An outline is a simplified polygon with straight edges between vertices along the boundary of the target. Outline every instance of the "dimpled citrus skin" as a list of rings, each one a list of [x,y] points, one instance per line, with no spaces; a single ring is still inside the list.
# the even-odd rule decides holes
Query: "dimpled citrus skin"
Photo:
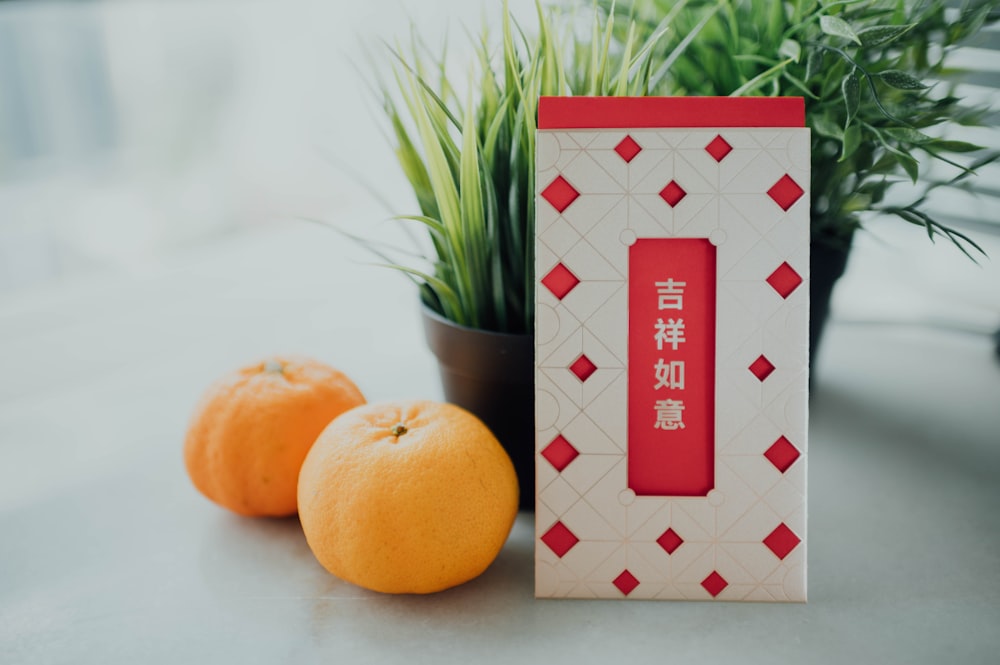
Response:
[[[297,479],[302,462],[319,433],[338,415],[366,401],[355,384],[343,373],[318,361],[305,358],[277,357],[236,370],[210,387],[197,406],[185,438],[184,455],[186,468],[195,487],[212,501],[239,514],[249,516],[289,516],[297,512]]]
[[[493,562],[508,537],[517,513],[519,490],[512,461],[488,428],[472,414],[452,404],[417,401],[373,404],[358,407],[337,418],[321,434],[302,466],[298,486],[300,518],[309,546],[320,563],[335,576],[368,589],[389,593],[431,593],[461,584],[478,576]]]

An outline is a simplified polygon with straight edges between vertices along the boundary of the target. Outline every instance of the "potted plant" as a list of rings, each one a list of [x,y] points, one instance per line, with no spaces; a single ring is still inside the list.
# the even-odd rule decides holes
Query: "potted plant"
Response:
[[[421,266],[370,245],[388,263],[418,284],[428,342],[439,359],[447,399],[475,411],[496,432],[519,468],[523,506],[529,506],[533,495],[532,360],[533,304],[534,158],[537,100],[543,95],[794,95],[806,98],[807,124],[812,130],[813,342],[815,348],[833,282],[843,269],[852,238],[866,211],[894,215],[953,242],[968,255],[981,251],[972,239],[931,217],[923,207],[930,189],[958,185],[996,155],[942,134],[952,124],[975,124],[982,110],[969,108],[932,81],[945,78],[947,52],[997,16],[985,1],[958,13],[946,11],[941,0],[912,5],[884,0],[860,0],[822,4],[814,0],[637,0],[629,5],[597,0],[605,16],[595,15],[582,36],[575,16],[537,6],[538,29],[532,37],[513,22],[504,2],[501,40],[497,46],[488,32],[481,34],[470,69],[454,76],[446,59],[417,42],[407,51],[394,50],[392,76],[377,87],[396,145],[396,155],[416,197],[416,211],[399,219],[423,230],[430,252]],[[907,201],[890,201],[886,194],[898,183],[915,182],[930,161],[952,166],[956,173],[923,186]],[[833,279],[822,283],[823,255],[834,256]],[[479,362],[498,373],[498,385],[483,377]]]
[[[789,95],[805,97],[806,124],[812,131],[811,232],[811,349],[815,351],[827,314],[833,285],[845,269],[851,241],[865,214],[893,215],[906,222],[923,227],[931,238],[944,237],[970,257],[983,251],[971,238],[933,217],[925,205],[932,189],[944,186],[963,186],[979,167],[996,159],[999,153],[947,137],[950,127],[978,123],[987,109],[967,106],[954,95],[953,73],[946,64],[951,50],[977,33],[984,24],[1000,18],[995,1],[977,0],[950,10],[945,0],[855,0],[844,2],[803,0],[635,0],[631,2],[597,1],[607,15],[629,15],[646,35],[669,26],[658,41],[656,59],[664,76],[652,81],[654,95]],[[948,167],[948,174],[918,183],[932,165]]]
[[[613,38],[616,19],[600,20],[595,12],[586,36],[578,35],[579,17],[561,13],[557,29],[554,15],[537,4],[538,31],[531,37],[514,23],[504,2],[501,41],[495,45],[488,30],[481,35],[470,70],[453,75],[443,54],[437,55],[418,42],[405,53],[395,49],[391,78],[379,84],[381,102],[392,129],[398,160],[415,194],[417,210],[398,219],[423,229],[430,252],[423,266],[396,259],[394,254],[371,245],[390,266],[408,275],[418,285],[427,340],[439,361],[446,399],[477,413],[493,430],[513,458],[522,488],[522,508],[534,505],[534,343],[534,278],[535,133],[538,98],[544,95],[644,95],[649,89],[655,31],[639,39],[635,26],[627,28],[621,41]]]

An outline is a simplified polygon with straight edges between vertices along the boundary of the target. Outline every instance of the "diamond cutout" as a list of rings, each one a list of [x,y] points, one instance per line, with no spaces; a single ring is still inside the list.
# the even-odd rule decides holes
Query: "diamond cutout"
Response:
[[[747,368],[762,382],[768,378],[775,369],[775,367],[765,356],[761,355]]]
[[[728,583],[718,572],[714,571],[700,583],[702,586],[713,598],[718,596],[728,585]]]
[[[580,541],[561,521],[557,521],[545,534],[541,536],[541,539],[560,559]]]
[[[585,382],[595,372],[597,368],[591,360],[584,355],[581,355],[569,368],[572,373],[582,382]]]
[[[560,434],[542,450],[541,454],[557,471],[562,472],[580,453]]]
[[[763,544],[775,554],[778,558],[783,560],[802,540],[785,524],[781,523],[763,540]]]
[[[559,263],[546,275],[542,278],[541,283],[557,298],[561,300],[582,281],[574,275],[565,265]]]
[[[672,207],[675,207],[687,194],[685,190],[673,180],[671,180],[664,189],[660,191],[659,195],[666,203]]]
[[[613,581],[613,583],[623,595],[628,596],[639,584],[638,579],[626,569]]]
[[[789,175],[785,174],[768,190],[767,194],[785,211],[789,210],[792,206],[804,193],[802,189]]]
[[[615,152],[627,163],[631,162],[639,153],[642,149],[636,141],[632,137],[627,135],[615,148]]]
[[[803,281],[802,277],[785,261],[765,280],[781,297],[786,299]]]
[[[704,148],[717,162],[721,162],[732,150],[732,146],[719,135],[718,135]]]
[[[560,175],[541,192],[541,196],[547,200],[560,214],[579,197],[579,192],[564,178]]]
[[[668,528],[656,541],[666,552],[668,555],[672,554],[682,545],[684,541],[672,528]]]
[[[780,472],[784,473],[800,456],[800,451],[783,436],[780,436],[778,440],[768,448],[764,455]]]

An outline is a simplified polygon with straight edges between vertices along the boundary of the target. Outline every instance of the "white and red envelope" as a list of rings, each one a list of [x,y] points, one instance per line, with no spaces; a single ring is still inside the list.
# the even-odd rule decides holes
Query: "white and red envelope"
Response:
[[[806,475],[808,375],[810,143],[802,98],[549,98],[540,100],[537,137],[536,266],[536,597],[783,601],[806,601]]]

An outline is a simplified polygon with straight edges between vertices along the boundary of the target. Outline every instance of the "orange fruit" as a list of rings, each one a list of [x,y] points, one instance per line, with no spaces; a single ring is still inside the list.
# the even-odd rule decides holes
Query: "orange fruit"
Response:
[[[288,516],[297,512],[297,480],[302,461],[319,434],[332,419],[351,408],[366,403],[363,395],[353,382],[340,371],[312,359],[275,358],[242,368],[224,377],[210,387],[199,403],[188,429],[184,446],[185,465],[194,486],[212,501],[241,515],[254,516]]]
[[[335,576],[365,588],[388,593],[432,593],[466,582],[478,576],[494,561],[510,533],[518,508],[518,484],[512,462],[493,434],[477,417],[455,405],[425,401],[370,404],[358,407],[336,418],[321,434],[302,465],[299,480],[299,515],[309,546],[320,563]]]

